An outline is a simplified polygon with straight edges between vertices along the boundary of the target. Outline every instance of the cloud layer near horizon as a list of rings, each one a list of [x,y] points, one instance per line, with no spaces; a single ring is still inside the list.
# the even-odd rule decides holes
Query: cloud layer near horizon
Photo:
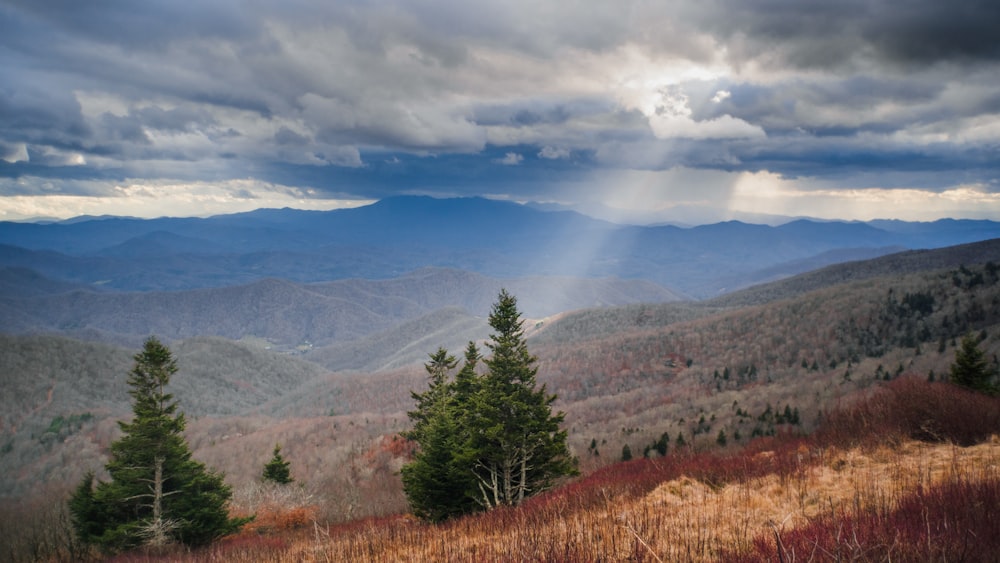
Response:
[[[44,214],[52,196],[80,202],[125,198],[142,186],[165,213],[197,212],[189,194],[214,187],[220,207],[244,208],[275,201],[314,200],[313,207],[404,193],[474,195],[613,206],[624,212],[701,207],[723,217],[729,212],[870,218],[877,216],[1000,216],[1000,40],[1000,4],[983,1],[851,1],[822,4],[792,0],[637,1],[613,2],[430,1],[326,2],[295,0],[279,3],[225,0],[80,3],[61,0],[0,0],[0,215]],[[233,190],[234,182],[247,182],[254,190]],[[896,201],[895,210],[871,202]]]

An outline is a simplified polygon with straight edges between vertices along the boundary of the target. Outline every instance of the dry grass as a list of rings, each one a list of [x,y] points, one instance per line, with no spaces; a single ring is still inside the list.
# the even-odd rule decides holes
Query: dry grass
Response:
[[[187,561],[273,561],[277,562],[374,561],[422,562],[427,561],[759,561],[768,541],[774,550],[776,533],[783,535],[830,515],[836,517],[866,509],[886,510],[900,505],[915,491],[929,491],[953,482],[1000,481],[1000,439],[969,447],[911,442],[871,449],[813,449],[805,445],[748,455],[738,459],[750,476],[713,487],[705,479],[682,475],[667,479],[643,494],[624,482],[602,487],[600,480],[548,495],[517,509],[503,509],[438,525],[425,524],[405,516],[358,521],[329,528],[316,526],[275,537],[246,535],[180,558]],[[646,468],[666,475],[685,464]],[[702,462],[691,465],[697,456],[692,456],[687,463],[696,473]],[[156,560],[146,557],[121,560],[125,561]],[[873,556],[862,560],[882,560]]]
[[[783,477],[773,473],[715,489],[686,477],[665,483],[645,497],[622,511],[622,519],[641,518],[651,507],[666,514],[662,526],[678,531],[665,537],[661,534],[654,549],[663,560],[714,560],[725,552],[749,552],[756,537],[808,524],[811,520],[824,513],[836,514],[859,507],[878,507],[895,505],[910,492],[952,481],[1000,476],[1000,444],[989,443],[963,449],[952,445],[908,442],[895,449],[885,447],[869,453],[862,450],[802,452],[803,464],[793,474]]]
[[[517,508],[503,508],[433,526],[402,515],[357,520],[329,527],[315,522],[257,529],[191,554],[173,553],[171,560],[192,561],[555,561],[784,561],[990,561],[991,554],[1000,553],[1000,517],[994,507],[1000,503],[1000,439],[995,434],[974,445],[962,446],[972,420],[996,430],[1000,401],[951,387],[904,377],[825,421],[830,425],[809,438],[787,434],[760,440],[729,454],[681,450],[664,457],[611,465],[529,500]],[[250,490],[249,497],[292,508],[300,503]],[[908,437],[928,438],[927,427],[935,428],[934,436],[955,436],[963,441],[922,442]],[[941,397],[951,404],[949,409],[928,409]],[[846,423],[864,418],[860,426]]]

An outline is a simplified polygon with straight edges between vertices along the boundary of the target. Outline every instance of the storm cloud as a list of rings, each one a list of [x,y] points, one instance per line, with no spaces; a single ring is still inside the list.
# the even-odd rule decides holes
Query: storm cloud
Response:
[[[367,200],[397,193],[489,196],[580,204],[623,201],[608,177],[642,178],[648,194],[665,207],[693,202],[692,186],[679,186],[677,170],[703,171],[701,178],[775,178],[805,192],[865,189],[914,189],[936,194],[960,188],[991,197],[1000,185],[1000,3],[974,0],[802,2],[795,0],[676,0],[660,2],[558,2],[433,0],[366,2],[123,1],[0,0],[0,207],[9,198],[99,192],[127,194],[127,187],[217,183],[224,194],[233,181],[250,181],[302,199]],[[980,204],[981,214],[1000,214],[1000,207]]]

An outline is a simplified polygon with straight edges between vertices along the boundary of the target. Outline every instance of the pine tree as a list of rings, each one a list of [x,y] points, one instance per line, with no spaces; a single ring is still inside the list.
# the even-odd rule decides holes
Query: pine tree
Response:
[[[668,432],[663,432],[660,437],[655,443],[653,447],[661,456],[665,456],[668,451],[670,438]]]
[[[478,361],[478,349],[470,342],[466,354],[466,362],[453,384],[448,379],[448,372],[457,365],[457,360],[441,347],[424,366],[429,375],[428,390],[423,393],[411,393],[418,407],[407,414],[414,423],[414,428],[402,435],[418,443],[419,447],[412,461],[404,466],[401,472],[404,490],[414,514],[429,521],[437,521],[473,511],[476,507],[469,494],[473,486],[471,472],[457,462],[456,453],[467,438],[461,423],[465,406],[476,387],[475,365]]]
[[[623,462],[632,460],[633,457],[630,446],[628,444],[624,444],[622,449],[621,460]]]
[[[450,383],[446,374],[458,364],[444,349],[439,349],[425,366],[429,375],[428,391],[412,394],[418,408],[408,413],[415,427],[403,435],[417,442],[418,450],[413,460],[402,469],[404,490],[416,516],[435,521],[481,509],[514,504],[551,486],[556,479],[576,472],[576,460],[570,456],[566,442],[566,432],[559,428],[564,414],[552,415],[551,406],[556,397],[535,383],[535,358],[528,352],[515,299],[502,290],[489,320],[494,332],[488,345],[493,355],[485,360],[486,374],[477,374],[477,367],[481,359],[478,348],[470,341],[465,354],[465,363]]]
[[[421,518],[436,522],[471,512],[477,507],[470,493],[475,485],[471,471],[457,460],[456,454],[467,437],[460,424],[458,418],[446,402],[435,405],[426,420],[421,436],[420,446],[412,461],[404,466],[401,471],[404,490],[414,514]]]
[[[529,353],[515,296],[502,289],[488,319],[493,331],[487,344],[493,355],[484,361],[489,371],[480,379],[480,387],[472,397],[466,424],[470,437],[461,455],[474,474],[478,491],[477,500],[485,509],[503,505],[517,505],[527,497],[547,489],[560,477],[576,474],[576,461],[570,454],[566,443],[567,433],[559,428],[564,418],[564,413],[552,414],[552,404],[557,397],[536,383],[536,358]]]
[[[448,354],[446,349],[440,346],[437,351],[430,355],[430,361],[424,364],[429,376],[429,389],[423,393],[410,392],[416,404],[416,409],[407,413],[410,419],[414,421],[414,426],[411,431],[404,433],[404,437],[415,441],[420,442],[429,417],[438,403],[448,401],[452,392],[448,380],[448,374],[457,364],[456,358]]]
[[[280,445],[276,444],[273,451],[273,455],[271,459],[264,467],[262,478],[265,481],[269,481],[280,484],[288,484],[294,481],[290,474],[290,463],[283,458],[280,453]]]
[[[471,398],[479,390],[479,377],[476,371],[479,363],[482,358],[479,350],[477,346],[474,342],[470,341],[467,345],[464,362],[462,367],[455,377],[452,397],[452,401],[455,406],[459,408],[465,408],[469,405]]]
[[[96,545],[107,551],[116,551],[146,545],[157,547],[176,541],[191,546],[202,545],[238,530],[248,519],[230,519],[226,507],[232,493],[221,477],[193,459],[183,435],[185,419],[173,399],[164,389],[177,368],[170,351],[155,338],[150,338],[135,358],[135,364],[127,379],[134,405],[132,422],[119,422],[123,435],[111,445],[110,458],[105,467],[111,478],[109,482],[94,483],[94,476],[89,472],[71,497],[69,506],[77,535],[83,542]]]
[[[990,383],[993,373],[983,351],[978,347],[979,339],[976,335],[969,333],[962,340],[960,346],[956,351],[955,362],[951,365],[950,378],[953,383],[981,392],[990,392],[994,389]]]

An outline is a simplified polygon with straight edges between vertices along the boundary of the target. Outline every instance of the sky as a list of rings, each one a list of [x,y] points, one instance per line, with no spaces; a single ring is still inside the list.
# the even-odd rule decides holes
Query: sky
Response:
[[[877,219],[1000,218],[1000,2],[993,0],[615,0],[282,0],[0,0],[0,220],[86,215],[175,216],[211,215],[267,207],[326,209],[363,205],[392,195],[473,196],[564,205],[617,221],[702,223],[733,219],[772,223],[786,217],[857,220]]]

